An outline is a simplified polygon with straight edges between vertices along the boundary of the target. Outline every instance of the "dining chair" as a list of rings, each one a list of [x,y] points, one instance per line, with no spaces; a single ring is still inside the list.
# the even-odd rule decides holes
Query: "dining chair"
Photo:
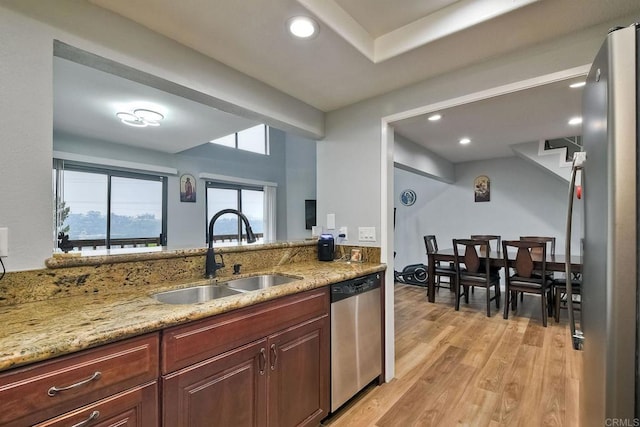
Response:
[[[546,253],[555,256],[555,250],[556,238],[547,236],[520,236],[520,240],[539,242],[544,243],[549,245]],[[541,254],[541,249],[537,249],[531,254],[539,257]]]
[[[548,245],[546,253],[552,255],[550,256],[555,256],[555,248],[556,238],[547,236],[520,236],[520,240],[525,240],[538,242],[545,243],[545,245]],[[539,248],[532,251],[532,256],[534,260],[538,260],[542,255],[541,249]],[[549,280],[553,280],[554,274],[553,272],[546,272]],[[520,296],[520,300],[523,301],[523,295],[521,292]],[[534,274],[540,274],[540,271],[534,271]]]
[[[441,263],[442,262],[436,260],[434,268],[435,274],[434,281],[435,279],[436,288],[441,288],[441,283],[440,279],[446,276],[449,286],[447,287],[451,290],[455,290],[453,285],[456,277],[456,273],[453,265]],[[437,240],[435,235],[427,235],[423,236],[427,253],[427,255],[439,252],[438,251],[438,247]]]
[[[547,315],[551,316],[552,304],[552,286],[546,270],[546,242],[527,240],[502,241],[502,250],[505,269],[505,288],[504,319],[508,319],[509,305],[511,304],[513,310],[517,310],[517,293],[537,294],[541,296],[542,319],[543,326],[547,327]],[[535,268],[534,260],[539,263],[539,268]]]
[[[455,291],[455,310],[458,311],[460,306],[460,299],[465,296],[465,300],[468,304],[468,295],[470,287],[483,287],[486,291],[486,309],[487,317],[491,317],[491,301],[495,300],[497,309],[500,310],[500,293],[499,279],[490,273],[490,265],[489,240],[467,239],[453,239],[454,257],[455,257],[454,266],[456,272]],[[491,295],[491,287],[495,289],[492,297]]]
[[[498,253],[501,249],[501,236],[497,235],[471,235],[470,238],[476,240],[485,240],[489,242],[488,249],[490,252],[494,248]],[[499,272],[502,267],[498,266],[490,266],[490,270],[493,275],[499,276]],[[492,244],[493,241],[495,241],[495,245]],[[485,254],[480,254],[483,255]]]
[[[554,317],[557,324],[559,322],[560,312],[561,309],[567,309],[567,281],[564,277],[562,278],[554,279],[553,282],[554,308]],[[573,273],[570,282],[572,287],[571,289],[572,295],[580,295],[581,293],[582,282],[580,273]],[[573,304],[578,305],[577,311],[580,311],[580,299],[573,299]]]

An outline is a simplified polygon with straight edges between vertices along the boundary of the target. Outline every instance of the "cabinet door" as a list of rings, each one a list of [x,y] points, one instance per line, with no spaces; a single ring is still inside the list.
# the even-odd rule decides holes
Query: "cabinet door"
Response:
[[[302,323],[270,336],[268,340],[269,350],[268,419],[270,427],[284,427],[304,425],[318,425],[321,419],[328,415],[329,405],[329,324],[328,315]]]
[[[265,426],[267,362],[267,341],[263,339],[235,349],[193,365],[163,377],[163,425],[179,427],[244,426]]]
[[[36,427],[67,427],[71,426],[102,427],[158,427],[158,386],[157,381],[149,384],[133,388],[79,409],[65,414],[37,425]]]

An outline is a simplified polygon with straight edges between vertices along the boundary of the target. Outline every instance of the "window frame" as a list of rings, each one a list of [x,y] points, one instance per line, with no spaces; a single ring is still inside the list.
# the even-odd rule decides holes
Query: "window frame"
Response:
[[[209,188],[232,190],[236,190],[237,194],[236,196],[237,208],[242,213],[242,190],[259,191],[264,194],[264,187],[258,185],[240,184],[207,180],[205,183],[205,244],[208,243],[209,213]],[[243,232],[243,227],[241,219],[237,216],[237,242],[242,242],[243,237],[247,237]],[[264,233],[255,233],[260,238],[264,238]],[[264,197],[263,199],[263,209],[264,207]],[[263,218],[263,223],[265,222],[265,218]],[[214,212],[211,217],[216,213]]]
[[[234,146],[232,147],[229,145],[213,142],[225,138],[232,134],[220,137],[210,141],[209,142],[215,145],[234,149],[261,155],[270,156],[269,130],[269,126],[265,124],[259,124],[242,130],[238,132],[233,133],[234,137]],[[259,126],[263,126],[264,136],[264,152],[260,152],[249,150],[243,148],[239,148],[238,139],[238,134],[244,131]]]
[[[167,246],[167,238],[168,220],[167,216],[168,208],[168,177],[164,175],[126,170],[112,169],[104,166],[67,161],[62,159],[54,159],[53,164],[53,168],[55,177],[54,198],[54,234],[57,242],[58,219],[57,214],[61,199],[61,189],[63,185],[61,178],[63,175],[64,171],[70,171],[99,174],[107,176],[107,212],[106,217],[107,223],[105,239],[105,245],[106,249],[111,249],[111,203],[112,197],[111,190],[111,182],[113,177],[133,179],[138,179],[147,181],[160,182],[162,185],[162,203],[161,210],[162,214],[161,227],[161,233],[159,237],[161,246]],[[74,239],[80,242],[90,240]]]

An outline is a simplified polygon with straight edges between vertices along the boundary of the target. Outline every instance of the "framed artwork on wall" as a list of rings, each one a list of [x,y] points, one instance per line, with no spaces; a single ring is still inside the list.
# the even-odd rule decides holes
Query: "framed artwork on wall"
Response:
[[[196,182],[194,176],[186,173],[180,176],[180,202],[196,202]]]
[[[479,175],[481,176],[476,177],[474,181],[474,202],[490,202],[490,180],[488,176],[484,175]]]

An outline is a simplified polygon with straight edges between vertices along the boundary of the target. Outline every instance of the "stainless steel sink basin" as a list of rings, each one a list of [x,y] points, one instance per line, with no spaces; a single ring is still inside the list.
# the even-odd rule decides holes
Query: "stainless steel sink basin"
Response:
[[[299,280],[299,279],[281,275],[273,274],[268,274],[266,275],[261,275],[232,280],[225,283],[229,288],[244,291],[253,291],[263,289],[288,283]]]
[[[168,304],[191,304],[204,302],[229,296],[235,295],[241,293],[241,291],[228,288],[227,286],[215,285],[204,285],[202,286],[198,286],[173,290],[162,292],[152,295],[152,297],[160,302]]]

